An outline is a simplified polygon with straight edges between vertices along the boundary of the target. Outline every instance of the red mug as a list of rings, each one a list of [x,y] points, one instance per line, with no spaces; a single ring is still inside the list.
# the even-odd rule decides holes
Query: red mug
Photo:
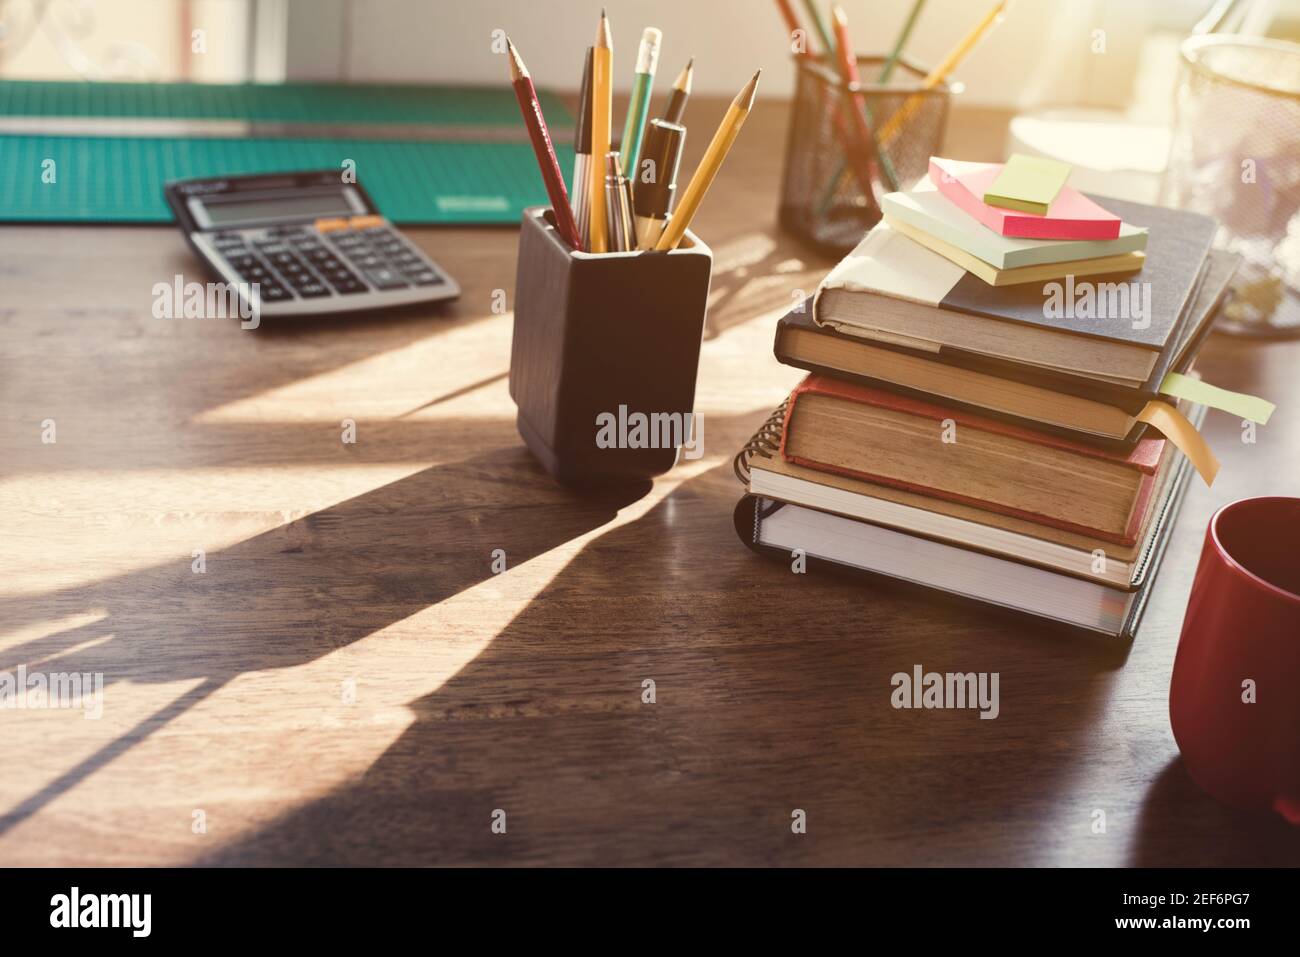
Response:
[[[1263,497],[1237,501],[1219,508],[1209,522],[1177,650],[1170,689],[1170,716],[1173,733],[1190,776],[1204,791],[1228,805],[1249,810],[1277,812],[1292,824],[1300,825],[1300,498]]]

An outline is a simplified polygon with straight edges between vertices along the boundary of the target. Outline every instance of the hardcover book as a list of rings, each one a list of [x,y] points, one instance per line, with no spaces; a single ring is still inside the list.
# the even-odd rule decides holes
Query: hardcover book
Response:
[[[929,402],[813,374],[792,392],[783,429],[780,452],[783,459],[807,467],[955,501],[1125,545],[1136,542],[1145,505],[1151,493],[1156,468],[1168,443],[1163,437],[1147,436],[1126,452],[1101,448]]]
[[[946,536],[908,533],[883,522],[838,514],[832,509],[790,503],[768,495],[745,493],[735,507],[734,522],[740,541],[760,555],[788,564],[793,549],[802,550],[811,573],[825,572],[896,582],[921,594],[931,588],[963,599],[1007,608],[1080,629],[1128,639],[1135,637],[1193,469],[1182,455],[1169,459],[1168,478],[1160,483],[1153,497],[1142,542],[1123,553],[1127,580],[1106,581],[1049,569],[1031,557],[961,544]],[[736,474],[748,484],[752,465],[761,468],[776,455],[773,436],[785,409],[778,409],[736,457]],[[1197,405],[1188,411],[1190,420],[1200,425],[1206,409]],[[978,510],[968,510],[963,517],[979,519]]]
[[[934,352],[855,336],[813,323],[811,299],[778,321],[774,341],[774,355],[783,364],[937,401],[1024,425],[1103,444],[1132,446],[1148,428],[1134,418],[1147,402],[1158,397],[1160,384],[1170,371],[1187,372],[1212,324],[1239,261],[1238,255],[1214,249],[1207,263],[1203,278],[1173,346],[1162,353],[1146,382],[1136,388],[1001,360],[946,347]]]
[[[819,288],[814,304],[814,321],[854,335],[936,352],[946,347],[1088,377],[1137,388],[1150,379],[1162,355],[1176,339],[1179,323],[1196,291],[1215,230],[1214,220],[1196,213],[1114,201],[1126,221],[1149,229],[1145,266],[1138,274],[1075,281],[1071,275],[1060,281],[994,288],[960,267],[881,222],[869,232],[857,248],[831,271]]]

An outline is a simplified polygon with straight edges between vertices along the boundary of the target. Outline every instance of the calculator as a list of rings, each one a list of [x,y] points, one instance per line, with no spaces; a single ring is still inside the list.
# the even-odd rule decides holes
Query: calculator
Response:
[[[241,176],[175,181],[165,184],[165,197],[189,243],[214,272],[240,292],[261,317],[301,316],[375,309],[452,299],[460,295],[459,285],[381,215],[359,182],[343,182],[339,169],[313,172]]]

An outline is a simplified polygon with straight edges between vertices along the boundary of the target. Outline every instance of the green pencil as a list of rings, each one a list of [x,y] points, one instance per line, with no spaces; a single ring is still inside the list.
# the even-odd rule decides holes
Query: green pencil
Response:
[[[898,36],[895,44],[882,67],[877,82],[881,84],[888,82],[915,25],[926,0],[916,0]]]
[[[817,8],[815,0],[804,0],[804,5],[823,46],[826,55],[830,56],[835,48],[834,44]]]
[[[632,183],[636,184],[638,172],[635,168],[638,158],[651,98],[651,93],[662,37],[661,30],[650,27],[644,30],[638,50],[635,76],[620,151],[621,168]]]

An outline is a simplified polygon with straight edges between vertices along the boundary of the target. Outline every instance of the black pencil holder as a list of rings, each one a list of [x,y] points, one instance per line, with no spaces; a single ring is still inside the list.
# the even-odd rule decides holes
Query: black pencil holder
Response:
[[[945,82],[926,92],[919,88],[925,72],[900,58],[887,85],[844,83],[834,65],[813,57],[797,57],[797,84],[788,135],[779,217],[782,227],[830,255],[840,256],[854,247],[882,215],[876,194],[908,189],[927,173],[929,156],[940,155],[951,91]],[[855,95],[865,109],[873,143],[860,147],[848,104]],[[859,57],[859,74],[865,81],[880,74],[883,57]]]
[[[678,455],[674,441],[689,444],[697,370],[711,275],[712,252],[688,230],[677,250],[596,254],[573,251],[560,239],[547,208],[532,208],[524,211],[519,247],[509,388],[517,407],[517,426],[522,439],[541,464],[562,483],[579,486],[614,485],[641,481],[671,469]]]

